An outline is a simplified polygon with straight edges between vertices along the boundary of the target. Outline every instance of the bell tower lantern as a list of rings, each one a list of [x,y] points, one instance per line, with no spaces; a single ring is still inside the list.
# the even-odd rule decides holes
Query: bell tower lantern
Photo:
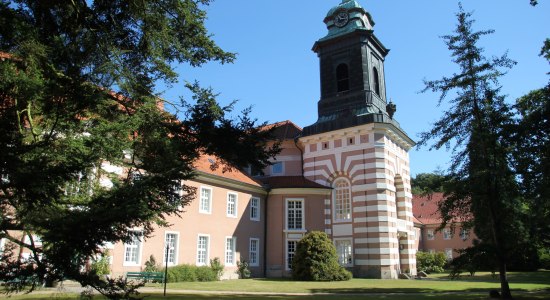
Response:
[[[373,30],[374,22],[370,14],[366,11],[354,0],[343,0],[340,4],[329,11],[324,20],[329,34],[315,42],[312,50],[317,53],[320,60],[320,76],[321,98],[318,104],[318,119],[316,123],[303,129],[305,135],[315,134],[368,123],[379,122],[392,122],[393,110],[387,111],[387,106],[384,64],[385,58],[389,51],[376,37]]]

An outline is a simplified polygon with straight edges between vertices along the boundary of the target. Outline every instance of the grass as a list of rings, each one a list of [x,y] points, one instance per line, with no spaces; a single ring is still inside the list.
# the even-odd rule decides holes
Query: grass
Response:
[[[450,291],[451,292],[485,292],[491,289],[499,289],[500,285],[498,278],[494,278],[490,273],[477,273],[475,277],[463,276],[458,280],[449,280],[446,274],[431,275],[429,279],[417,280],[390,280],[368,279],[354,279],[342,282],[301,282],[282,279],[261,279],[231,280],[216,282],[191,282],[169,283],[168,288],[172,290],[182,290],[244,292],[284,293],[328,293],[351,294],[394,293],[429,293]],[[541,271],[529,273],[510,272],[509,277],[510,286],[513,291],[530,291],[546,289],[550,289],[550,271]]]
[[[168,297],[162,297],[162,284],[149,284],[142,294],[146,300],[165,299],[207,299],[240,300],[269,299],[273,300],[302,299],[329,300],[354,300],[367,298],[371,300],[391,299],[396,300],[433,300],[437,299],[454,300],[475,300],[488,299],[488,290],[499,288],[498,278],[494,278],[490,273],[478,273],[475,277],[464,276],[457,280],[449,280],[446,274],[431,275],[429,279],[417,280],[392,280],[358,279],[342,282],[298,282],[282,279],[261,279],[231,280],[215,282],[200,282],[168,283]],[[516,300],[538,299],[550,299],[550,271],[538,271],[540,272],[523,273],[509,272],[509,280],[512,292]],[[13,300],[56,299],[60,300],[79,299],[78,295],[56,292],[44,293],[40,292],[27,295],[21,295],[11,296]],[[95,296],[94,300],[104,299],[103,297]]]

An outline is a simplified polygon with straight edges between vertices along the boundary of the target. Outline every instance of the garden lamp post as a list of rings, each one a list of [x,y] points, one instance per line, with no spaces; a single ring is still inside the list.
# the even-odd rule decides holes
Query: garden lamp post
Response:
[[[165,266],[164,283],[164,296],[166,296],[167,276],[168,270],[169,250],[170,250],[174,248],[170,246],[170,242],[166,244],[165,255]]]

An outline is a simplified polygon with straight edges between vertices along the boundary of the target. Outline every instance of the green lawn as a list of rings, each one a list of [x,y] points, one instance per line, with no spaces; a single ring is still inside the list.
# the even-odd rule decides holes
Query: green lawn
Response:
[[[445,274],[431,275],[429,279],[415,280],[392,280],[358,279],[342,282],[298,282],[281,279],[261,279],[231,280],[216,282],[197,282],[175,283],[168,284],[168,294],[166,298],[162,296],[162,284],[149,284],[142,294],[146,300],[153,299],[203,299],[242,300],[265,299],[281,300],[294,299],[336,300],[359,299],[379,300],[383,299],[402,300],[433,300],[437,299],[452,300],[475,300],[488,299],[488,290],[499,288],[498,278],[493,278],[490,273],[478,273],[475,277],[464,276],[457,280],[449,280]],[[509,281],[516,300],[539,299],[550,299],[550,270],[530,273],[509,273]],[[42,291],[28,295],[11,296],[13,300],[48,299],[78,299],[78,295],[49,290],[48,295]],[[99,300],[104,298],[97,296],[93,298]]]
[[[446,274],[431,275],[429,279],[415,280],[389,280],[367,279],[354,279],[342,282],[300,282],[281,279],[261,279],[231,280],[216,282],[193,282],[169,283],[167,288],[178,290],[223,291],[232,291],[279,293],[277,292],[294,293],[342,293],[346,294],[371,293],[427,293],[448,291],[483,292],[493,289],[498,289],[500,285],[498,278],[494,278],[490,273],[478,273],[475,277],[463,276],[458,280],[449,280]],[[525,273],[510,272],[509,281],[513,291],[529,291],[550,289],[550,271],[542,271],[541,272]]]

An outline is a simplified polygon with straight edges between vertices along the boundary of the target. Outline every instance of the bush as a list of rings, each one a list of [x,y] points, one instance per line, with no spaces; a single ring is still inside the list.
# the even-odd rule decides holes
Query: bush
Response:
[[[550,270],[550,251],[546,249],[539,249],[539,255],[540,267],[547,270]]]
[[[110,273],[110,272],[109,251],[107,249],[105,252],[101,254],[101,257],[97,260],[93,260],[90,267],[93,272],[95,272],[95,274],[99,276],[111,274]]]
[[[167,277],[167,282],[193,282],[197,281],[201,282],[210,281],[215,281],[219,280],[218,273],[210,267],[206,266],[184,265],[177,265],[179,266],[170,267],[168,268]]]
[[[444,267],[447,261],[445,254],[441,252],[437,252],[433,253],[418,251],[416,255],[417,265],[417,270],[422,271],[428,273],[439,273],[444,272]]]
[[[221,263],[219,258],[217,257],[215,258],[210,260],[210,267],[212,270],[216,275],[216,280],[220,280],[224,270],[224,265],[222,264]]]
[[[199,266],[201,267],[196,267],[195,272],[197,281],[201,282],[212,281],[217,281],[218,279],[217,274],[210,267],[206,266]]]
[[[323,232],[314,231],[307,234],[297,243],[294,257],[292,263],[292,275],[295,280],[320,281],[335,281],[348,280],[352,277],[351,273],[339,265],[336,250],[332,242],[329,238],[327,234]]]
[[[250,277],[251,276],[251,272],[249,269],[249,263],[241,258],[241,259],[242,260],[237,262],[237,266],[238,268],[236,272],[239,276],[240,279],[245,279]]]
[[[147,272],[157,272],[161,269],[157,266],[157,264],[156,260],[153,255],[151,255],[148,261],[145,262],[145,266],[144,271]]]
[[[177,265],[179,266],[169,267],[168,270],[167,282],[190,282],[197,281],[197,277],[195,269],[197,268],[197,266],[189,265]]]

